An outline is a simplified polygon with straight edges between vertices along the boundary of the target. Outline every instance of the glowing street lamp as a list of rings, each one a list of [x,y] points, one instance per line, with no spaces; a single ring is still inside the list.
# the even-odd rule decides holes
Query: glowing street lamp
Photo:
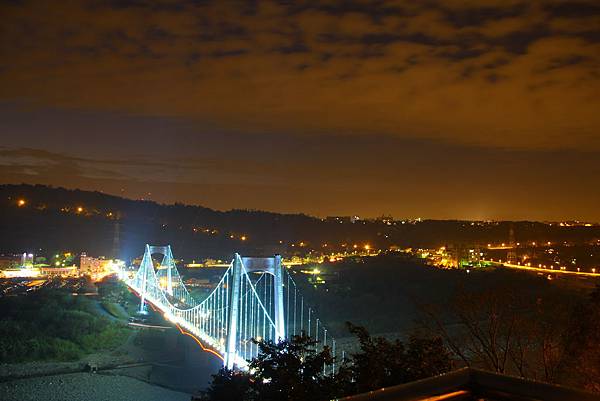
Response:
[[[26,205],[26,201],[23,199],[19,199],[17,203],[18,206],[21,207],[25,206]]]

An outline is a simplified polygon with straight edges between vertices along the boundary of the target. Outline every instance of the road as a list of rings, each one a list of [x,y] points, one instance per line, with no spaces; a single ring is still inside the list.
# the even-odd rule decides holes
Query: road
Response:
[[[552,269],[520,265],[505,263],[496,262],[487,260],[483,260],[480,262],[491,264],[497,266],[519,270],[523,270],[539,272],[549,274],[557,274],[579,276],[583,277],[587,277],[600,278],[600,273],[596,272],[573,271],[564,269]]]

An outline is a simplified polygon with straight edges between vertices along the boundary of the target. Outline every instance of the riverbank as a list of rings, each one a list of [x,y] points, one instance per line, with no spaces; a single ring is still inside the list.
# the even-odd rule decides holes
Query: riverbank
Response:
[[[32,362],[13,364],[0,364],[0,382],[5,382],[14,380],[63,374],[82,372],[88,370],[92,366],[99,370],[111,369],[123,365],[133,364],[137,362],[128,354],[116,351],[108,353],[99,353],[88,355],[77,361],[67,362]]]
[[[36,400],[57,401],[61,400],[82,401],[130,401],[134,400],[153,401],[190,401],[191,395],[183,392],[175,391],[154,385],[130,377],[108,374],[73,373],[57,375],[22,379],[0,383],[0,392],[3,401],[32,401]]]

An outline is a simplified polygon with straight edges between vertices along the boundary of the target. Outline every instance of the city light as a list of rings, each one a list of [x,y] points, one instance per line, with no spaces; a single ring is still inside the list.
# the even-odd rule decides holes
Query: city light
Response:
[[[23,199],[19,199],[17,203],[19,207],[22,207],[26,205],[26,201]]]

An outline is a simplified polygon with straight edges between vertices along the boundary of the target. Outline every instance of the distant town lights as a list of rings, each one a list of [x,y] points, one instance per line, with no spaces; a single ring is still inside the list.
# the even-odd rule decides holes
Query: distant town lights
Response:
[[[18,206],[21,207],[25,206],[26,205],[26,201],[23,199],[19,199],[17,203]]]

